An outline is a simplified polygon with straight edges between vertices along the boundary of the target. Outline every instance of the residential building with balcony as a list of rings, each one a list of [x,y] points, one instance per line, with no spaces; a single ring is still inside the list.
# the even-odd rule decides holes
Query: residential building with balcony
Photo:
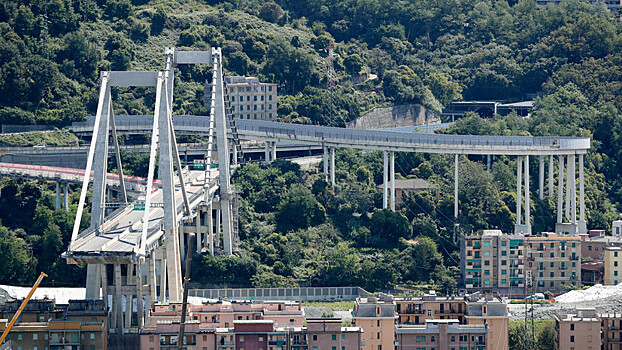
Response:
[[[500,299],[489,294],[482,296],[479,292],[463,297],[439,297],[434,293],[428,293],[421,297],[413,298],[395,298],[399,325],[424,325],[430,320],[455,320],[461,325],[475,325],[486,326],[488,330],[486,337],[491,344],[497,344],[495,349],[505,350],[509,348],[508,338],[509,316],[506,304]]]
[[[484,325],[465,325],[459,324],[458,320],[452,319],[445,319],[443,320],[426,320],[425,325],[398,325],[395,329],[395,350],[402,350],[439,349],[462,349],[477,350],[498,349],[486,339],[489,329]]]
[[[362,347],[362,335],[363,331],[361,327],[343,327],[341,318],[307,318],[307,327],[299,330],[294,330],[292,334],[306,335],[308,340],[308,347],[300,347],[300,350],[360,350]],[[289,349],[297,350],[295,345]]]
[[[513,235],[504,234],[499,230],[484,230],[482,234],[465,235],[461,236],[460,246],[462,284],[468,292],[493,292],[505,295],[524,295],[525,274],[523,240],[524,236],[519,234]]]
[[[526,268],[532,274],[534,292],[543,292],[550,291],[554,293],[560,293],[563,285],[577,287],[581,286],[581,238],[577,235],[546,233],[539,235],[535,235],[525,236],[524,241],[525,262]]]
[[[229,97],[231,112],[235,119],[253,119],[273,121],[277,119],[277,84],[271,83],[261,83],[258,78],[241,76],[230,76],[225,78],[227,93]]]
[[[603,281],[605,285],[616,285],[622,281],[622,247],[615,247],[609,246],[605,247],[604,262],[604,274]]]
[[[70,300],[68,304],[57,305],[53,300],[45,299],[43,300],[31,300],[26,307],[27,312],[23,312],[19,321],[13,327],[8,337],[15,349],[30,349],[34,350],[57,349],[79,349],[92,350],[107,349],[107,311],[103,301],[99,300],[81,301]],[[15,312],[15,305],[21,305],[22,300],[17,301],[10,301],[1,306],[0,332],[4,331]]]
[[[622,314],[598,314],[601,321],[601,342],[602,344],[601,349],[608,350],[622,350]]]
[[[395,301],[392,295],[382,294],[378,297],[361,297],[357,298],[354,304],[352,325],[360,327],[363,331],[363,342],[362,350],[374,350],[393,349],[393,336],[387,336],[393,334],[395,325],[397,318]]]
[[[555,326],[555,349],[566,350],[596,350],[601,349],[601,320],[596,313],[595,309],[586,309],[576,309],[575,313],[563,313],[557,312],[554,314]]]

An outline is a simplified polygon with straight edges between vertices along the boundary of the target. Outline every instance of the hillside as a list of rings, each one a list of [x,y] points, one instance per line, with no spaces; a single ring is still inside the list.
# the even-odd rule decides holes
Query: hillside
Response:
[[[581,1],[567,0],[556,6],[540,7],[532,0],[401,1],[333,0],[224,1],[70,0],[15,1],[0,2],[0,123],[65,125],[95,112],[99,70],[161,70],[164,46],[186,49],[224,48],[227,74],[249,75],[279,84],[279,119],[290,122],[342,126],[375,107],[418,103],[435,112],[451,101],[463,98],[517,101],[538,93],[533,116],[527,120],[513,115],[485,120],[473,114],[444,132],[474,134],[591,136],[594,149],[585,158],[588,227],[608,229],[622,204],[622,157],[622,99],[622,25],[603,7]],[[396,214],[379,209],[382,154],[343,151],[337,152],[337,187],[331,190],[314,170],[305,172],[284,161],[266,167],[251,163],[237,171],[234,180],[241,192],[240,225],[242,254],[217,260],[205,255],[194,261],[200,282],[264,286],[296,285],[360,285],[372,290],[400,286],[410,288],[435,286],[450,292],[455,286],[456,246],[451,237],[455,223],[466,233],[496,227],[508,232],[513,228],[515,201],[515,159],[498,156],[489,172],[480,156],[460,159],[460,218],[453,220],[452,157],[437,155],[397,154],[397,177],[421,177],[441,187],[440,199],[424,195],[409,196]],[[17,273],[0,272],[0,283],[31,282],[38,270],[50,271],[58,282],[80,285],[80,279],[62,279],[68,272],[81,273],[81,267],[68,267],[58,256],[67,243],[72,213],[54,213],[52,188],[44,183],[2,180],[0,241],[10,246],[12,254],[0,251],[0,257],[16,268]],[[174,110],[175,114],[205,114],[202,82],[210,76],[208,67],[182,67],[178,73]],[[152,106],[153,92],[148,89],[114,90],[115,114],[148,114]],[[536,230],[550,230],[555,221],[553,203],[533,196],[533,225]],[[127,166],[140,176],[146,160],[133,153]],[[331,46],[335,89],[326,90]],[[366,74],[374,74],[379,78],[355,85]],[[416,246],[406,242],[416,237]]]

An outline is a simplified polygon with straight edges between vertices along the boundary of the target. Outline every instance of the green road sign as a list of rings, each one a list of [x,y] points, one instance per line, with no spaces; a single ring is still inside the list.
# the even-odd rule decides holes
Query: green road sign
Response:
[[[137,211],[144,211],[145,209],[145,204],[143,203],[141,204],[134,204],[134,210]]]

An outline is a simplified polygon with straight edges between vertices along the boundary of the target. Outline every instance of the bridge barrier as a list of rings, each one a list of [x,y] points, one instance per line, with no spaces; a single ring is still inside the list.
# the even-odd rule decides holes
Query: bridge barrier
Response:
[[[240,300],[248,300],[265,301],[276,300],[299,301],[341,301],[339,300],[351,301],[360,296],[363,297],[371,294],[360,287],[299,287],[297,288],[243,288],[221,289],[189,289],[189,295],[191,296],[215,299]]]

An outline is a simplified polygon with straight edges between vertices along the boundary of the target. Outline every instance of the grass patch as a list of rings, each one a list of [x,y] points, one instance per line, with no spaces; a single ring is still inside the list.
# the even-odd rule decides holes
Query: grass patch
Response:
[[[79,139],[73,134],[67,130],[54,130],[56,131],[42,132],[32,132],[13,134],[6,134],[0,135],[0,145],[5,146],[29,147],[41,144],[44,144],[49,147],[53,146],[58,147],[76,145]]]
[[[354,301],[346,301],[324,302],[320,302],[310,301],[308,302],[303,302],[303,306],[316,307],[324,307],[329,309],[333,311],[347,311],[354,308]]]

